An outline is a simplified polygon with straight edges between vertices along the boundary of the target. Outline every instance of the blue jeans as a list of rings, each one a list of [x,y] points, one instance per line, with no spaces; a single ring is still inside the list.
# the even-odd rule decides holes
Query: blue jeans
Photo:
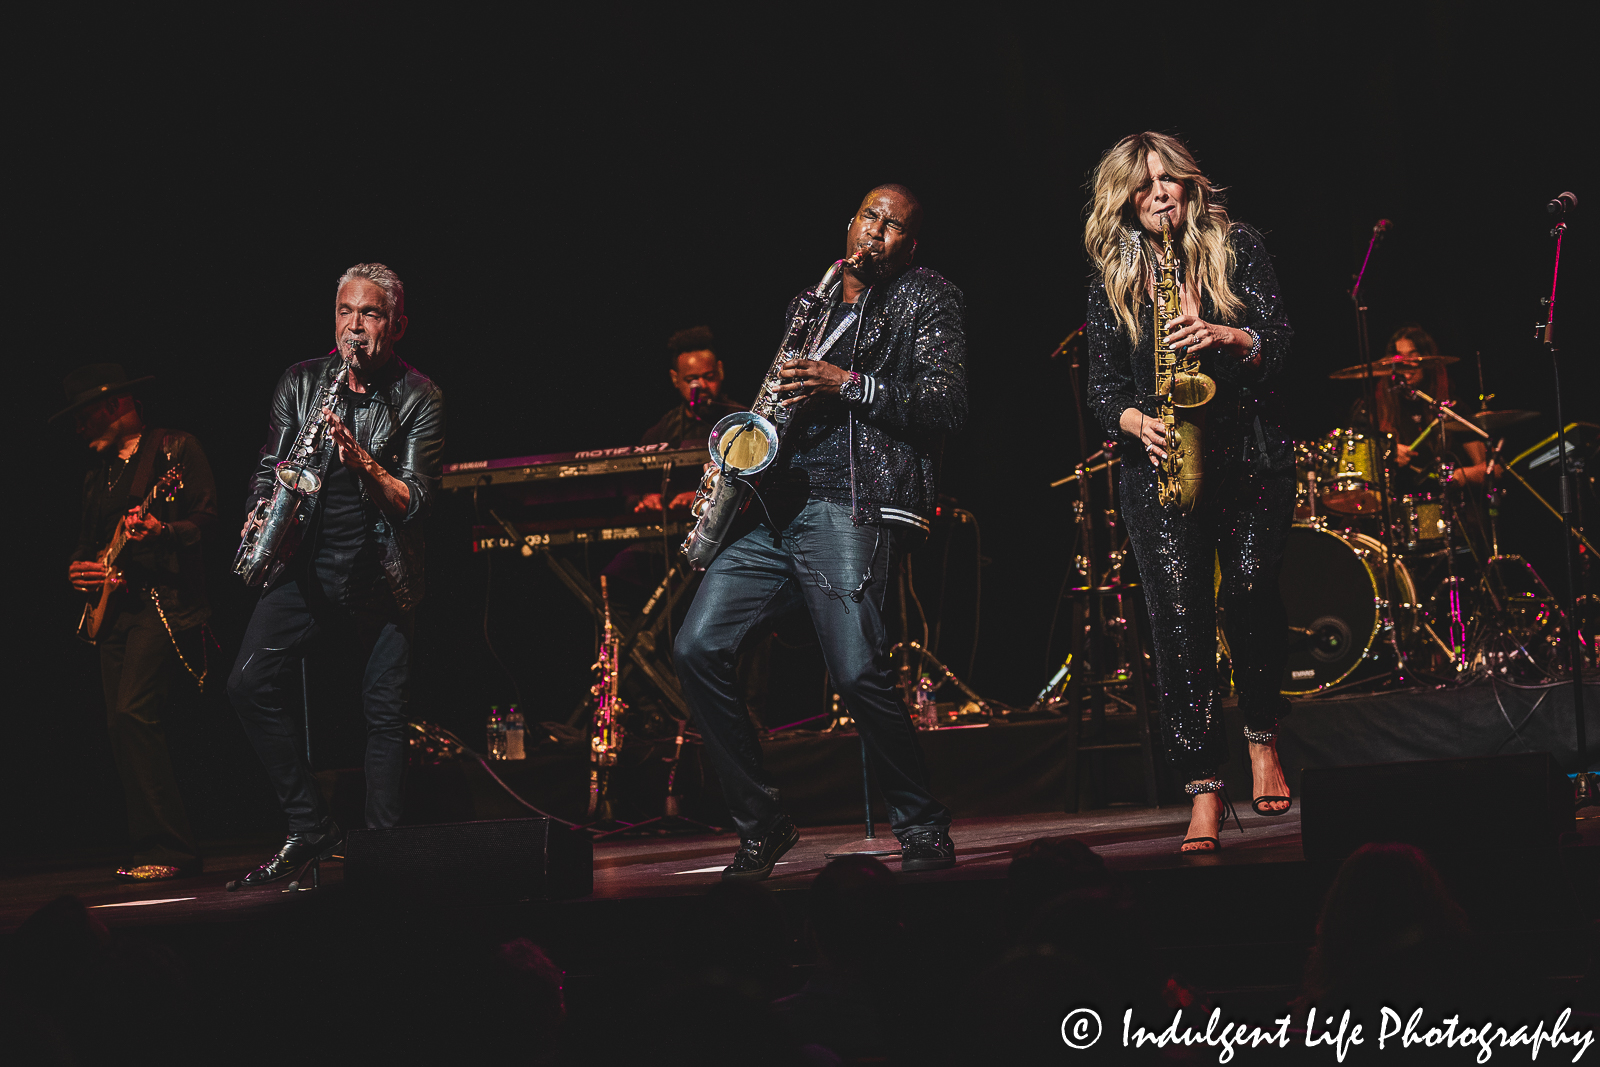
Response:
[[[896,686],[883,610],[890,579],[903,548],[903,533],[893,526],[854,526],[847,507],[810,499],[777,535],[763,522],[726,547],[707,571],[676,640],[674,652],[678,676],[742,839],[757,838],[768,832],[781,813],[763,770],[759,740],[745,709],[738,681],[737,662],[740,649],[764,636],[782,615],[804,608],[812,619],[832,682],[858,726],[872,756],[876,782],[885,798],[896,834],[921,826],[948,827],[951,813],[929,794],[927,771],[915,730]]]

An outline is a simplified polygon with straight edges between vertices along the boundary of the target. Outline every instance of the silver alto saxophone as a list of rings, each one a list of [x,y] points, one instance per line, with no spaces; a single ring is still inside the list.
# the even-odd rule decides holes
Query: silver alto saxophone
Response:
[[[323,480],[310,466],[310,457],[316,451],[327,422],[326,412],[334,409],[339,384],[351,364],[354,353],[365,348],[365,341],[351,340],[349,354],[343,353],[321,396],[313,415],[302,427],[289,457],[276,464],[272,496],[258,502],[250,517],[234,562],[234,571],[250,586],[261,586],[282,551],[288,531],[297,523],[302,505],[320,490]]]
[[[791,419],[792,409],[782,405],[778,387],[782,381],[779,372],[784,363],[801,358],[814,358],[830,306],[829,299],[844,265],[858,270],[870,259],[870,249],[862,248],[831,265],[815,288],[801,294],[781,345],[749,411],[727,415],[713,427],[708,443],[712,457],[690,509],[695,521],[681,548],[692,567],[704,571],[723,547],[729,531],[748,498],[754,479],[777,459],[783,435]]]

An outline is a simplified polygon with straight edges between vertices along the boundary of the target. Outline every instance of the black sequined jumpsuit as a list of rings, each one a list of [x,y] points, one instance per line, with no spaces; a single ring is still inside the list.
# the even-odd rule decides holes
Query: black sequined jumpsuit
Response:
[[[1242,715],[1248,730],[1272,732],[1288,703],[1279,692],[1286,655],[1286,618],[1278,586],[1279,570],[1293,515],[1293,456],[1274,383],[1286,362],[1292,335],[1273,266],[1257,231],[1236,223],[1228,236],[1237,258],[1230,285],[1245,307],[1234,327],[1255,330],[1261,341],[1259,366],[1210,350],[1201,353],[1202,369],[1218,382],[1217,395],[1206,407],[1203,441],[1204,487],[1200,503],[1190,516],[1158,503],[1155,472],[1136,437],[1121,432],[1119,419],[1128,407],[1155,415],[1153,306],[1148,297],[1140,303],[1140,339],[1136,350],[1112,313],[1103,284],[1095,283],[1089,298],[1090,405],[1107,434],[1122,441],[1121,508],[1144,586],[1151,619],[1163,725],[1169,758],[1185,783],[1213,777],[1228,755],[1217,705],[1217,606],[1222,606]],[[1221,321],[1208,294],[1199,315],[1208,322]],[[1214,586],[1219,562],[1222,587]]]

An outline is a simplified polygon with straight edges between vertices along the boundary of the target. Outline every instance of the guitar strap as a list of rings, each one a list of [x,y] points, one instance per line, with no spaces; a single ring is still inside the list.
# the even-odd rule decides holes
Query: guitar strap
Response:
[[[158,454],[164,454],[169,450],[171,443],[167,430],[161,429],[147,429],[142,440],[139,461],[129,488],[129,502],[120,510],[125,512],[131,507],[136,506],[143,498],[153,481],[154,468]]]

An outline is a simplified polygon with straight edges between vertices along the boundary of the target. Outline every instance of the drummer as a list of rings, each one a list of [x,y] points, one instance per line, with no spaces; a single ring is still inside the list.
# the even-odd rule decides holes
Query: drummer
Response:
[[[1445,425],[1433,426],[1435,413],[1431,405],[1395,386],[1392,373],[1377,377],[1374,383],[1377,401],[1378,430],[1395,436],[1395,462],[1399,470],[1395,492],[1427,492],[1432,486],[1435,465],[1442,449],[1449,455]],[[1418,388],[1441,401],[1450,399],[1446,362],[1454,361],[1439,356],[1434,339],[1417,324],[1397,328],[1388,341],[1385,363],[1390,361],[1407,386]],[[1491,469],[1487,448],[1480,438],[1461,440],[1465,432],[1456,426],[1452,444],[1459,445],[1459,454],[1453,458],[1466,461],[1455,468],[1451,476],[1453,484],[1481,486]],[[1350,425],[1372,432],[1364,395],[1351,407]]]

